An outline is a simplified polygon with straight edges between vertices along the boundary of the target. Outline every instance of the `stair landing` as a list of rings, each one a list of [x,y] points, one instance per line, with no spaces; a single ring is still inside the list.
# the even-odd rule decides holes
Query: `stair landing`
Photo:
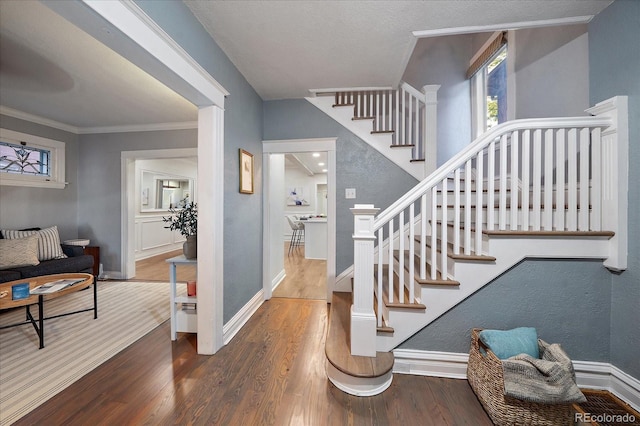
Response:
[[[366,396],[378,394],[391,384],[394,359],[393,352],[377,352],[376,357],[353,356],[350,352],[350,310],[352,302],[352,294],[345,292],[333,292],[329,321],[329,327],[325,347],[325,352],[328,360],[327,373],[332,383],[342,390],[353,395]]]

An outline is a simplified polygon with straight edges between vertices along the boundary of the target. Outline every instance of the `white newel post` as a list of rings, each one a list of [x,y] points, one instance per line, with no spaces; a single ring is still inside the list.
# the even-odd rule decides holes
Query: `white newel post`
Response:
[[[373,282],[374,246],[375,236],[373,228],[375,216],[379,210],[372,205],[356,204],[351,210],[354,216],[354,276],[353,303],[351,307],[351,355],[368,356],[372,357],[376,355],[376,318],[374,310],[374,286]]]
[[[596,116],[610,118],[612,122],[611,126],[602,131],[600,156],[602,181],[601,186],[601,229],[607,231],[614,231],[615,235],[610,241],[610,255],[604,262],[604,266],[612,270],[621,271],[627,269],[628,209],[629,168],[628,159],[629,140],[628,125],[628,100],[626,96],[617,96],[601,102],[585,111]]]
[[[424,156],[425,178],[437,169],[437,95],[440,85],[425,85],[422,90],[424,97],[425,106],[424,111],[425,116],[423,121],[425,122],[423,139],[424,143]]]

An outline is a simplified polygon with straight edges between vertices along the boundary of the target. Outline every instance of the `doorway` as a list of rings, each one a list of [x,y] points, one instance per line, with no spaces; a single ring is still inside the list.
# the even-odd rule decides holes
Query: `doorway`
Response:
[[[336,260],[335,255],[336,235],[335,198],[336,176],[336,138],[315,139],[263,141],[263,170],[264,192],[263,238],[264,242],[263,253],[263,288],[265,300],[270,299],[274,295],[273,291],[286,279],[285,262],[289,262],[290,266],[295,266],[298,278],[311,275],[314,268],[323,268],[326,272],[326,285],[325,294],[326,300],[330,301],[335,281],[335,270]],[[289,253],[288,246],[283,244],[286,217],[285,212],[286,187],[284,181],[284,154],[293,153],[313,153],[320,152],[326,153],[326,182],[322,182],[326,187],[326,242],[326,259],[323,264],[311,266],[305,263],[304,251],[299,247],[294,259]],[[304,216],[308,219],[309,214],[300,214]],[[308,198],[313,191],[310,188]],[[281,168],[282,173],[276,172]]]
[[[164,228],[159,222],[164,211],[159,212],[154,209],[142,212],[140,208],[143,204],[142,193],[139,182],[140,178],[135,163],[142,160],[177,159],[184,159],[197,160],[197,148],[181,149],[150,150],[142,151],[125,151],[121,153],[123,178],[122,183],[123,200],[122,205],[122,221],[123,225],[121,238],[123,251],[121,271],[124,279],[130,279],[136,277],[136,253],[140,248],[140,241],[136,243],[142,236],[142,226]],[[197,197],[197,180],[193,179],[193,187],[190,191],[193,197]],[[172,246],[174,249],[180,246],[176,243]],[[138,220],[144,215],[147,219]],[[153,235],[153,230],[149,233]]]

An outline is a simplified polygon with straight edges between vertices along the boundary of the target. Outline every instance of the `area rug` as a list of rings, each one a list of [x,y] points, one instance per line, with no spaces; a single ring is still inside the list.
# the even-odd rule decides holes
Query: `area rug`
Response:
[[[11,424],[158,326],[170,317],[169,284],[160,282],[122,282],[100,281],[98,285],[98,319],[93,320],[93,311],[52,319],[45,322],[45,348],[38,350],[38,335],[30,324],[0,330],[0,426]],[[49,317],[61,313],[92,307],[93,289],[71,294],[45,303],[45,316]],[[24,308],[0,313],[0,325],[10,324],[24,320],[25,312]]]

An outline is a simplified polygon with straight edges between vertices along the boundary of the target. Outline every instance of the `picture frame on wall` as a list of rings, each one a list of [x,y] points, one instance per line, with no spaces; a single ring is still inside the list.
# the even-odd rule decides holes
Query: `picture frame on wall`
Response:
[[[249,194],[254,194],[254,184],[253,180],[254,174],[254,163],[253,154],[250,153],[242,149],[239,150],[240,164],[240,193]]]

